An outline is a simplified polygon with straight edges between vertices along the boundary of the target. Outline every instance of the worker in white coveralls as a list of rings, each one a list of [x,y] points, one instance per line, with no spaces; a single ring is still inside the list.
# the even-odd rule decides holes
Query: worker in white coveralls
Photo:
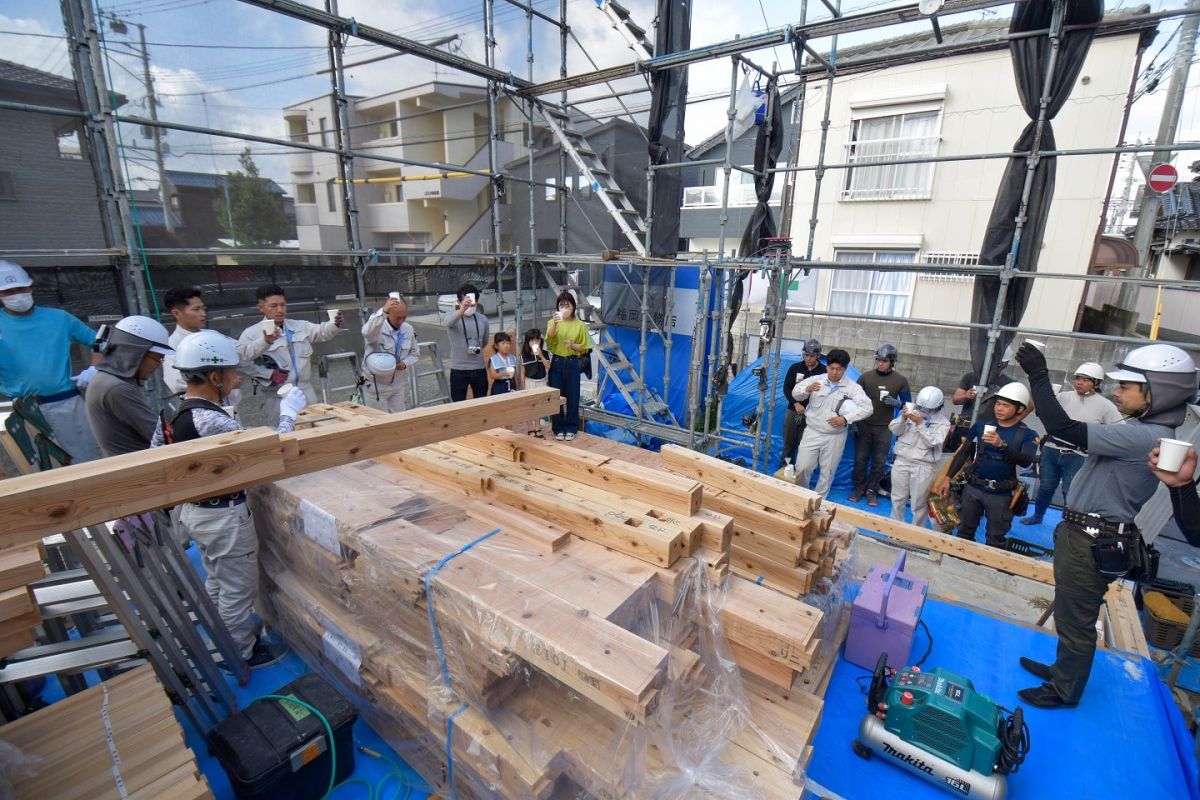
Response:
[[[896,438],[891,478],[892,519],[903,521],[905,505],[911,503],[914,526],[928,527],[928,496],[936,466],[942,455],[942,446],[950,428],[950,421],[943,411],[944,393],[936,386],[926,386],[919,392],[914,403],[906,404],[901,414],[889,424],[889,430]]]
[[[827,374],[797,383],[793,391],[793,399],[806,405],[805,416],[807,420],[806,432],[798,447],[795,483],[807,489],[813,470],[819,466],[820,474],[815,491],[823,497],[827,496],[846,444],[849,426],[870,416],[873,410],[872,403],[861,386],[844,376],[850,361],[850,355],[843,349],[833,349],[827,355]]]
[[[239,652],[251,669],[274,664],[286,654],[286,648],[260,640],[252,614],[258,591],[258,543],[245,489],[180,505],[179,522],[185,536],[198,542],[207,576],[205,587]],[[176,350],[175,367],[187,382],[183,399],[171,420],[159,424],[150,446],[155,447],[241,430],[243,426],[224,408],[231,393],[240,387],[244,377],[237,371],[240,359],[237,343],[217,331],[204,330],[185,337]],[[294,429],[296,417],[307,404],[304,392],[294,387],[280,400],[278,433],[286,433]]]
[[[282,288],[273,284],[258,287],[256,293],[257,307],[265,319],[244,330],[237,342],[237,348],[243,363],[256,365],[256,391],[265,391],[263,406],[268,425],[277,425],[280,417],[280,402],[277,392],[283,383],[291,383],[303,391],[308,403],[317,402],[317,395],[311,382],[313,345],[331,340],[340,332],[343,321],[340,311],[331,320],[319,324],[306,321],[287,318],[287,302]],[[258,373],[265,374],[260,380]]]
[[[391,293],[385,305],[369,317],[362,327],[364,341],[363,400],[368,407],[388,412],[400,412],[405,410],[410,380],[407,370],[415,366],[419,357],[415,331],[406,320],[408,311],[407,303],[396,293]]]

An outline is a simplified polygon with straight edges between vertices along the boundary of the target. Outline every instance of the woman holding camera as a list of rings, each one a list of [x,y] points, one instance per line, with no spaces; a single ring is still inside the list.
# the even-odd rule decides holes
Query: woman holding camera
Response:
[[[581,358],[590,357],[591,341],[587,326],[576,318],[577,305],[574,297],[570,292],[564,291],[557,298],[557,311],[548,323],[546,345],[552,356],[549,375],[549,386],[558,389],[566,401],[565,408],[552,416],[552,427],[557,440],[574,440],[579,430],[579,409]]]

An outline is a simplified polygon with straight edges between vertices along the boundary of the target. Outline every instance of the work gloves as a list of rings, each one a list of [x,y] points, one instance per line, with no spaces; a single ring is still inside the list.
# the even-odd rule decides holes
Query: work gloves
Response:
[[[1024,342],[1016,352],[1015,359],[1030,378],[1037,374],[1048,372],[1047,362],[1043,353],[1036,347],[1028,342]]]
[[[79,390],[85,390],[97,371],[95,366],[89,366],[73,377],[73,381]]]
[[[280,407],[280,417],[287,416],[296,419],[301,411],[307,406],[307,400],[304,391],[297,386],[285,397],[281,400]]]

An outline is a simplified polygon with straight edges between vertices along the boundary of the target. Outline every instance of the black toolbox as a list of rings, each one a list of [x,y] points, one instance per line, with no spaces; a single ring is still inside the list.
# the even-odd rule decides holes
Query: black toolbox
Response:
[[[302,706],[271,699],[260,698],[242,711],[227,718],[212,729],[208,738],[210,749],[226,772],[237,797],[246,800],[285,798],[289,800],[318,800],[326,794],[333,765],[333,754],[325,727],[317,716]],[[355,770],[352,727],[357,717],[355,708],[318,674],[309,672],[273,693],[294,697],[314,707],[325,717],[333,731],[332,747],[336,754],[336,784],[344,780]]]

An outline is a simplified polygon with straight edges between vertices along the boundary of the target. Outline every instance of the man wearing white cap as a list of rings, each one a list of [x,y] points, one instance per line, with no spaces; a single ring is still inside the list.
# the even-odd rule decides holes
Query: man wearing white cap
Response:
[[[148,449],[159,420],[158,414],[150,408],[142,384],[160,368],[166,355],[174,354],[165,326],[145,316],[130,316],[121,320],[105,333],[99,347],[102,357],[86,396],[87,415],[103,455],[107,457]]]
[[[362,327],[365,349],[363,378],[367,381],[363,387],[365,403],[368,407],[393,413],[405,411],[409,382],[407,371],[418,362],[418,350],[415,331],[407,321],[407,303],[396,293],[392,293],[384,306],[369,317]]]
[[[1047,434],[1040,440],[1041,448],[1039,475],[1039,487],[1033,514],[1020,520],[1023,525],[1040,525],[1061,480],[1064,500],[1068,494],[1073,478],[1084,463],[1086,452],[1076,446]],[[1071,419],[1086,423],[1109,424],[1119,422],[1123,417],[1114,404],[1098,392],[1105,373],[1099,363],[1088,362],[1080,365],[1074,373],[1073,388],[1058,393],[1057,398],[1063,409]]]
[[[4,305],[0,317],[0,393],[12,399],[33,396],[52,429],[55,442],[67,452],[76,463],[95,459],[98,455],[96,443],[88,423],[80,390],[84,389],[95,373],[95,367],[88,367],[75,377],[71,375],[71,343],[90,348],[95,339],[95,333],[76,317],[60,309],[35,305],[32,293],[32,280],[23,268],[14,262],[0,260],[0,301]],[[96,353],[92,358],[93,365],[100,359]]]

